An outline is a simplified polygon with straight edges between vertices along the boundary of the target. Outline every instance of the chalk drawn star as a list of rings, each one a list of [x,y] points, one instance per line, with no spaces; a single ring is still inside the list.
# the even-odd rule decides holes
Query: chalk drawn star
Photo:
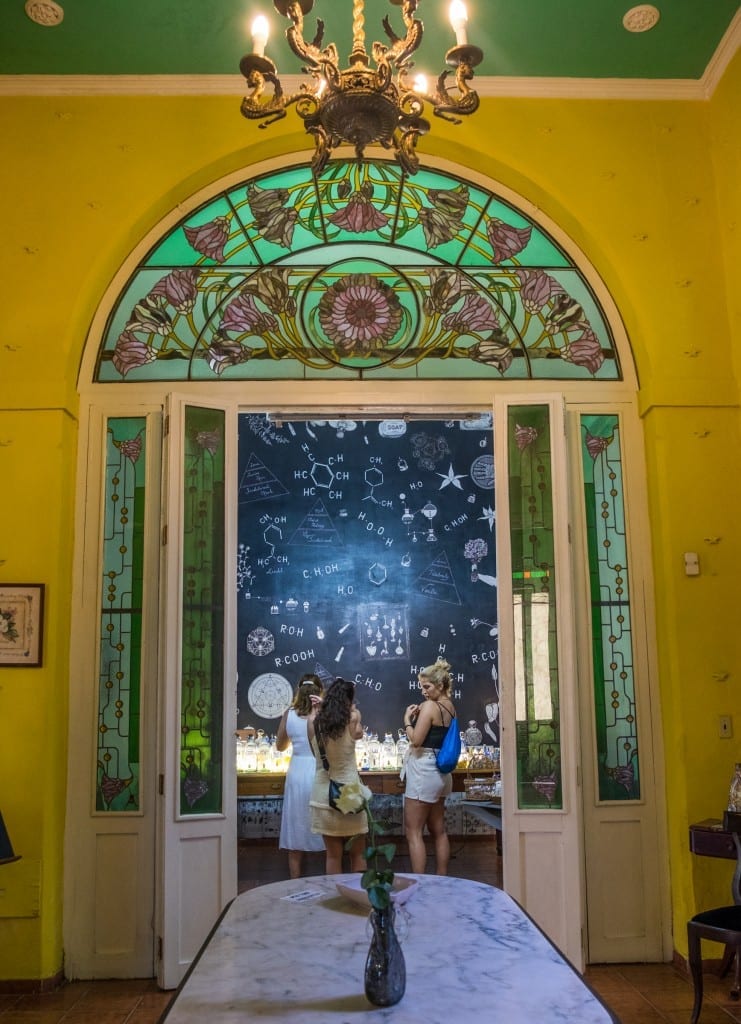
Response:
[[[490,531],[492,530],[495,519],[495,511],[489,506],[482,509],[482,515],[478,517],[479,521],[484,521],[488,523]]]
[[[448,472],[445,474],[436,473],[443,481],[441,484],[439,489],[443,489],[451,484],[461,490],[463,489],[460,480],[464,478],[466,474],[461,475],[455,474],[451,462]]]

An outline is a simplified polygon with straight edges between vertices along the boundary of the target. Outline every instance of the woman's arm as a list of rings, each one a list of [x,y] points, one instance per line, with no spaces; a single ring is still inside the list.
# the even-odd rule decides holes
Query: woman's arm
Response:
[[[286,710],[281,718],[276,735],[276,748],[278,751],[282,751],[286,749],[290,742],[286,729],[286,723],[288,714],[288,710]]]
[[[404,716],[405,734],[412,747],[422,746],[428,734],[432,721],[432,712],[431,701],[425,701],[420,705],[408,705]]]
[[[363,732],[361,717],[360,711],[355,706],[351,712],[350,719],[348,725],[349,732],[353,739],[358,740],[362,738]]]

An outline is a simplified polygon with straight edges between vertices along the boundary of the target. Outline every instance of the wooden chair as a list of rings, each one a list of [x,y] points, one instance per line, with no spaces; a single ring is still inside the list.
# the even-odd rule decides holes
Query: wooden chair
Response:
[[[687,924],[688,944],[688,962],[694,988],[694,1003],[690,1024],[697,1024],[703,999],[703,980],[701,950],[701,940],[704,939],[724,944],[725,948],[719,975],[723,978],[735,959],[734,982],[729,997],[738,1001],[741,989],[741,905],[741,844],[738,833],[734,831],[732,837],[736,848],[737,858],[732,884],[733,904],[701,912],[695,915]]]

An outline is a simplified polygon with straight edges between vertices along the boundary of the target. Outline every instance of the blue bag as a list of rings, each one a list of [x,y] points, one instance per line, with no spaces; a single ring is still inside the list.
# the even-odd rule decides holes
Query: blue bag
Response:
[[[457,726],[457,720],[454,716],[449,725],[441,747],[436,756],[436,762],[438,770],[443,774],[447,774],[453,771],[457,765],[461,751],[461,744],[460,733]]]

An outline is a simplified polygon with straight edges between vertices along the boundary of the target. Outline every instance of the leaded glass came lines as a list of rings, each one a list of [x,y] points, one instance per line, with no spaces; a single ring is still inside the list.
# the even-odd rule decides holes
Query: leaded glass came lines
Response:
[[[595,720],[600,800],[626,800],[640,799],[640,786],[632,628],[619,418],[615,415],[581,415],[581,441],[591,598]]]
[[[225,463],[224,450],[225,416],[222,411],[187,406],[185,414],[183,484],[183,545],[180,750],[181,770],[180,813],[186,815],[222,812],[223,791],[224,611],[225,565],[224,561]]]
[[[104,812],[140,811],[140,752],[141,656],[146,442],[144,417],[110,419],[107,425],[100,614],[96,810]]]
[[[96,366],[96,381],[259,379],[504,379],[620,380],[621,374],[611,329],[590,285],[565,251],[535,222],[491,191],[430,168],[409,179],[393,163],[332,161],[317,180],[304,164],[242,182],[190,213],[155,246],[130,277],[108,319]]]
[[[560,735],[560,708],[551,457],[551,434],[548,406],[512,406],[508,411],[508,450],[514,639],[515,724],[518,804],[520,808],[561,809],[563,804]]]

